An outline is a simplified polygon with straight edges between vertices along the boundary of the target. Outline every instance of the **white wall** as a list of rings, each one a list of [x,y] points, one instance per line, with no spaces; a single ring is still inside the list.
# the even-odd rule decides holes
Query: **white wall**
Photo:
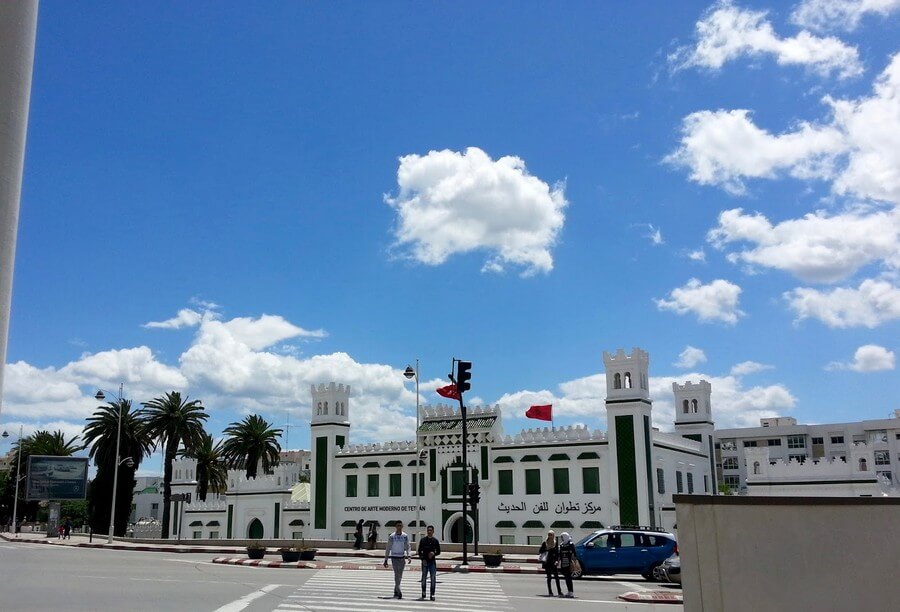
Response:
[[[761,610],[835,612],[854,610],[896,610],[900,601],[900,583],[897,579],[897,544],[900,540],[900,498],[808,498],[724,496],[675,496],[680,550],[685,612],[755,612]]]

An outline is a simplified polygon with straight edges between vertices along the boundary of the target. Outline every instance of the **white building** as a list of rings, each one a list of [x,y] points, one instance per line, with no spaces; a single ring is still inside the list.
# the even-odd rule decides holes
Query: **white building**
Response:
[[[159,476],[141,476],[135,478],[135,484],[132,501],[132,507],[129,522],[133,523],[145,519],[161,519],[163,502],[163,479]]]
[[[847,423],[808,425],[801,425],[792,417],[762,418],[759,427],[719,430],[715,432],[715,452],[718,480],[730,489],[740,491],[747,487],[753,495],[760,491],[760,474],[752,474],[752,462],[744,452],[762,448],[767,451],[766,458],[754,457],[763,464],[775,463],[786,467],[777,467],[767,472],[780,475],[768,489],[779,486],[792,490],[802,487],[806,494],[813,494],[815,482],[819,482],[835,494],[855,495],[856,479],[867,478],[873,485],[881,477],[894,487],[900,484],[900,410],[896,410],[892,418]],[[805,485],[785,484],[799,479],[808,481]],[[864,459],[865,470],[860,470],[859,459]],[[837,487],[842,479],[847,482],[843,489]],[[788,472],[793,473],[793,480],[787,477]],[[852,478],[841,477],[859,473]],[[805,471],[800,465],[809,466]],[[782,485],[774,484],[780,479]]]
[[[282,463],[271,474],[247,481],[240,472],[230,471],[228,493],[197,502],[194,464],[188,459],[175,462],[173,493],[193,492],[192,503],[171,510],[182,526],[182,538],[282,538],[351,539],[357,520],[379,523],[381,537],[399,519],[416,532],[416,497],[419,493],[418,515],[423,524],[433,524],[442,541],[457,542],[477,529],[479,542],[538,543],[550,528],[580,536],[607,524],[654,525],[671,530],[675,521],[672,493],[712,493],[717,485],[710,455],[714,438],[709,383],[675,385],[676,398],[688,407],[675,421],[676,434],[665,434],[652,429],[652,403],[649,396],[649,353],[637,348],[604,355],[608,394],[604,405],[596,405],[596,417],[607,416],[607,433],[585,427],[537,428],[505,436],[499,406],[469,408],[467,456],[462,456],[461,414],[458,406],[425,406],[416,440],[352,445],[350,387],[334,383],[312,387],[312,400],[309,502],[294,494],[304,462]],[[470,481],[480,484],[481,501],[465,522],[461,513],[463,484]]]

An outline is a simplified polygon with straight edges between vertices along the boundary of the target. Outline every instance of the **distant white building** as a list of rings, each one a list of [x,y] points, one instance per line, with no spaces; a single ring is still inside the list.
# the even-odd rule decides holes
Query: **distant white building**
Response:
[[[897,488],[900,483],[900,410],[896,410],[893,418],[846,423],[809,425],[798,424],[793,417],[762,418],[759,427],[719,430],[715,431],[715,454],[718,479],[732,491],[759,494],[764,490],[773,495],[778,491],[809,495],[829,494],[857,496],[882,491],[881,483],[887,483],[888,489]],[[763,473],[753,474],[754,464],[759,463]],[[860,488],[862,480],[872,486]]]
[[[227,493],[209,496],[206,503],[196,501],[195,464],[187,458],[174,462],[173,493],[192,492],[191,504],[173,504],[174,532],[184,538],[280,539],[285,538],[350,539],[358,519],[379,524],[382,539],[398,519],[413,533],[426,524],[434,525],[442,541],[460,542],[477,530],[481,542],[538,544],[549,528],[569,532],[576,538],[601,527],[615,524],[653,525],[672,530],[675,520],[672,493],[713,493],[716,487],[709,383],[675,385],[676,399],[687,407],[675,422],[675,434],[660,433],[652,427],[652,404],[649,394],[649,354],[639,348],[603,355],[608,390],[606,400],[596,406],[596,417],[607,416],[607,432],[586,427],[536,428],[505,436],[499,406],[481,406],[469,408],[467,456],[463,458],[460,408],[442,405],[424,407],[416,441],[351,444],[350,387],[334,383],[312,386],[311,447],[308,458],[282,463],[269,474],[247,481],[241,472],[230,471]],[[478,482],[482,500],[466,520],[461,510],[464,483]],[[297,485],[302,471],[308,465],[310,478],[307,498]],[[418,491],[421,526],[416,525]]]
[[[129,522],[133,523],[147,519],[161,520],[161,509],[163,505],[163,480],[161,476],[140,476],[135,478],[135,485],[133,493],[132,506]]]

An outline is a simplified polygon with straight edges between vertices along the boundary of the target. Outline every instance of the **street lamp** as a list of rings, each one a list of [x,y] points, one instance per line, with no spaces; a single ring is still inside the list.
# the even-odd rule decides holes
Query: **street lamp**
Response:
[[[419,361],[417,358],[415,370],[409,364],[403,374],[408,380],[414,378],[416,382],[416,416],[417,420],[416,435],[416,467],[415,478],[416,500],[416,542],[420,541],[421,537],[420,502],[421,491],[422,485],[420,473],[421,459],[421,450],[419,446],[420,411],[419,406]]]
[[[119,468],[122,464],[126,464],[130,467],[134,465],[132,457],[120,458],[121,426],[122,422],[123,394],[124,383],[120,383],[117,399],[118,413],[118,420],[116,446],[116,463],[114,471],[114,478],[112,492],[112,498],[110,514],[110,521],[108,533],[108,543],[112,543],[114,535],[114,524],[116,503],[117,485]],[[105,400],[105,393],[99,389],[94,397],[99,401]]]
[[[16,474],[12,526],[15,537],[18,538],[17,522],[17,506],[19,482],[23,479],[20,476],[22,453],[21,444],[23,432],[23,427],[21,424],[19,433],[18,442],[17,459],[16,457],[17,469]],[[4,439],[9,437],[8,432],[3,431],[2,436]]]

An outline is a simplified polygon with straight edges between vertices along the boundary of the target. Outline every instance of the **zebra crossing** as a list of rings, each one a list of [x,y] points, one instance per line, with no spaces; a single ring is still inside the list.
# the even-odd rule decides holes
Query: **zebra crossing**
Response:
[[[392,599],[394,577],[392,571],[352,571],[323,569],[318,571],[275,609],[279,612],[289,612],[293,610],[332,612],[364,611],[369,612],[404,612],[421,609],[449,612],[503,611],[514,609],[495,577],[489,574],[439,573],[437,579],[436,602],[417,600],[421,594],[420,572],[413,565],[404,574],[401,587],[403,594],[403,600]]]

